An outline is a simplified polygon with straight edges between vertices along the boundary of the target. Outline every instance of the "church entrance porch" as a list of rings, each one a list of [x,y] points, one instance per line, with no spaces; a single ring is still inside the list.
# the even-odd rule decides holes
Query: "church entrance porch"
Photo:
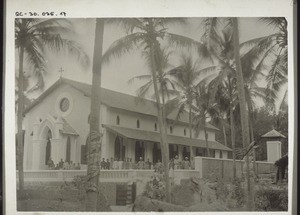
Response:
[[[59,163],[61,159],[68,162],[78,162],[76,157],[77,145],[76,140],[78,135],[75,132],[71,133],[71,126],[67,123],[65,119],[58,117],[54,117],[49,114],[45,120],[39,119],[34,125],[31,142],[29,140],[28,146],[27,157],[29,165],[25,169],[42,170],[49,169],[48,165],[49,160],[51,159],[55,165]]]

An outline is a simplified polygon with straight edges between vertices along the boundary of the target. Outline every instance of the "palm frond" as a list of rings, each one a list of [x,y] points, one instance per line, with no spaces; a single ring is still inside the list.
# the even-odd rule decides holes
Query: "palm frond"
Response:
[[[261,18],[258,20],[264,23],[269,26],[273,26],[275,28],[279,28],[286,27],[287,23],[286,19],[283,17],[263,17],[265,18]]]
[[[171,18],[159,18],[160,23],[163,25],[187,25],[188,23],[188,19],[186,18],[181,17],[175,18],[177,17],[173,17]]]
[[[167,40],[170,45],[175,45],[175,46],[180,48],[195,49],[197,50],[201,45],[202,44],[197,41],[185,36],[180,35],[171,33],[167,33],[166,36]]]
[[[143,22],[137,18],[109,18],[105,20],[105,24],[106,23],[110,25],[116,25],[123,28],[126,32],[127,34],[129,33],[133,33],[134,29],[137,28],[141,28],[143,26]]]
[[[279,90],[281,86],[287,82],[287,78],[285,74],[286,74],[286,69],[285,65],[282,65],[281,56],[279,55],[278,54],[276,58],[273,62],[269,71],[268,72],[266,79],[267,81],[267,88],[273,89],[277,91]]]
[[[67,19],[63,18],[52,18],[50,19],[36,19],[35,22],[31,21],[30,21],[32,24],[32,28],[33,30],[37,30],[39,32],[40,30],[49,28],[54,27],[62,27],[66,29],[73,30],[74,27],[73,26],[71,21]]]
[[[153,82],[151,79],[150,81],[149,81],[145,84],[137,89],[136,93],[137,95],[137,103],[141,102],[145,97],[146,99],[147,94],[152,86]]]
[[[135,80],[144,81],[145,80],[149,81],[149,79],[152,80],[152,76],[150,75],[138,75],[140,76],[136,76],[128,80],[129,85],[130,84],[133,84]]]
[[[65,53],[76,57],[83,67],[87,67],[90,63],[90,61],[89,57],[77,42],[68,39],[62,38],[61,34],[41,34],[41,39],[44,43],[51,51],[58,52],[65,52]]]
[[[102,59],[102,63],[108,63],[112,57],[118,58],[128,53],[134,48],[144,39],[144,37],[143,33],[134,33],[123,37],[112,43],[112,44],[104,54],[103,53]]]
[[[281,101],[279,106],[279,110],[280,110],[284,111],[287,107],[288,103],[288,89],[286,89],[283,97]]]
[[[40,48],[37,48],[35,44],[30,41],[28,41],[28,43],[26,47],[25,48],[26,53],[26,58],[31,65],[33,65],[34,69],[39,69],[37,70],[43,69],[45,64],[45,60],[43,56],[43,55],[39,49]]]
[[[266,42],[271,40],[277,36],[279,34],[275,33],[277,34],[273,34],[266,36],[260,37],[249,40],[246,41],[240,44],[240,48],[241,50],[246,49],[250,49],[254,47],[255,46],[259,46],[257,45],[262,44]]]
[[[35,72],[35,76],[38,78],[37,81],[34,86],[30,88],[27,92],[28,93],[29,93],[39,90],[44,90],[45,83],[44,82],[44,78],[42,72],[42,70],[36,70]]]

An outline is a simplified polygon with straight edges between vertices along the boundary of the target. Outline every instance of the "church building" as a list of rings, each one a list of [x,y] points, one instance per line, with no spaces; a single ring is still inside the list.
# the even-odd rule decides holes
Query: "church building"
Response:
[[[56,165],[61,159],[75,163],[80,163],[83,168],[86,166],[86,143],[89,130],[89,121],[91,90],[91,85],[86,84],[63,78],[61,78],[45,91],[25,109],[24,128],[25,132],[24,137],[24,170],[40,170],[47,169],[47,161],[51,158]],[[137,162],[140,157],[145,161],[148,159],[152,162],[156,162],[161,159],[160,138],[157,119],[157,111],[154,101],[143,99],[137,99],[137,97],[114,91],[102,88],[101,91],[101,109],[100,113],[101,125],[101,132],[103,132],[103,137],[101,151],[101,157],[107,159],[116,158],[120,160],[131,158],[133,162]],[[168,115],[167,140],[169,144],[170,154],[171,159],[177,154],[181,160],[185,157],[206,156],[206,147],[203,129],[197,135],[193,130],[193,139],[189,138],[188,113],[184,114],[180,119],[175,121],[178,112],[175,110]],[[215,140],[215,133],[219,130],[208,123],[205,124],[208,135],[208,144],[213,157],[222,158],[227,158],[231,149],[223,145]]]

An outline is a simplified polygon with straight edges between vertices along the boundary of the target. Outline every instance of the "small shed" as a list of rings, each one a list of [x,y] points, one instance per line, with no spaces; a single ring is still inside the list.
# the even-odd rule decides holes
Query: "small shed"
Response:
[[[263,135],[262,134],[262,138],[266,139],[267,151],[267,161],[270,162],[274,162],[282,157],[281,152],[281,148],[282,140],[286,138],[286,137],[274,129],[270,131]]]

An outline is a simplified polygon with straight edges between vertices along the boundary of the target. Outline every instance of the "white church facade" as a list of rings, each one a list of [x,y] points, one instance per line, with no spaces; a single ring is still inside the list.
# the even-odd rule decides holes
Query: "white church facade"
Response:
[[[90,97],[91,87],[90,85],[74,81],[68,79],[60,78],[27,107],[25,111],[24,126],[25,130],[24,139],[24,170],[41,170],[47,168],[47,161],[51,158],[56,165],[61,159],[75,163],[79,163],[84,167],[86,164],[86,141],[89,130]],[[100,115],[103,137],[101,151],[101,157],[106,159],[115,158],[122,160],[126,158],[131,158],[134,163],[141,157],[146,161],[148,159],[152,162],[156,162],[161,159],[158,128],[155,103],[149,100],[142,100],[142,102],[137,102],[137,97],[102,88],[101,93],[101,111]],[[198,136],[193,130],[193,139],[189,138],[188,121],[188,116],[183,115],[179,121],[174,121],[177,113],[174,111],[168,115],[168,140],[170,151],[170,157],[178,155],[180,160],[185,157],[205,156],[206,152],[205,147],[204,130],[200,131]],[[223,145],[215,140],[215,133],[219,130],[207,122],[206,126],[208,134],[208,143],[214,157],[221,158],[227,158],[231,149]]]

